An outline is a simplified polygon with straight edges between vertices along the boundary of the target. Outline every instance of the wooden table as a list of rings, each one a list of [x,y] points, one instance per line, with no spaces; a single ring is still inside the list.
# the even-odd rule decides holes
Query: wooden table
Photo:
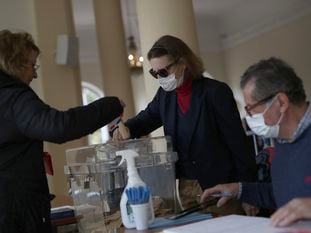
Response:
[[[81,216],[75,216],[73,217],[62,218],[60,219],[51,220],[52,226],[59,227],[57,226],[62,226],[71,224],[78,223],[78,221],[83,217]]]
[[[51,220],[52,227],[52,231],[53,233],[57,233],[58,231],[58,227],[64,226],[68,225],[73,224],[78,224],[78,221],[83,217],[81,216],[75,216],[73,217],[68,217],[59,219]],[[76,225],[76,229],[78,232],[78,226]]]

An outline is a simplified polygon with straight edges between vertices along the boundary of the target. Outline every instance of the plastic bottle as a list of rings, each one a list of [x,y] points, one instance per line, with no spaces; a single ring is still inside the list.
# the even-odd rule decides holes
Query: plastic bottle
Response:
[[[138,173],[135,164],[135,157],[140,156],[133,150],[124,150],[120,151],[117,151],[115,155],[123,157],[120,163],[121,165],[125,159],[127,163],[127,168],[128,182],[123,193],[121,197],[120,206],[122,221],[125,227],[128,228],[134,228],[136,227],[133,215],[132,209],[128,201],[127,194],[126,196],[125,190],[131,187],[145,186],[147,185],[143,182]],[[154,213],[152,201],[152,197],[150,194],[149,201],[149,205],[150,209],[149,214],[149,224],[153,222],[154,220]]]

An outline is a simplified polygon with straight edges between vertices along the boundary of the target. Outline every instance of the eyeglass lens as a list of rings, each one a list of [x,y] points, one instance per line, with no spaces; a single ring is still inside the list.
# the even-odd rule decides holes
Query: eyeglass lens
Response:
[[[34,64],[33,67],[35,70],[39,69],[40,65],[38,64]]]
[[[153,77],[158,78],[158,75],[163,78],[167,77],[169,74],[167,70],[165,69],[161,69],[157,71],[155,71],[152,69],[150,69],[149,73],[150,71],[150,73]]]
[[[244,108],[248,115],[251,116],[252,116],[251,110],[260,105],[265,103],[269,101],[274,97],[275,97],[277,93],[275,94],[273,94],[263,99],[252,105],[245,106]]]
[[[161,69],[157,71],[155,71],[152,69],[149,70],[150,74],[155,78],[157,79],[158,77],[158,75],[163,78],[164,78],[168,77],[169,73],[168,71],[175,63],[176,65],[177,60],[172,63],[168,65],[164,68]]]

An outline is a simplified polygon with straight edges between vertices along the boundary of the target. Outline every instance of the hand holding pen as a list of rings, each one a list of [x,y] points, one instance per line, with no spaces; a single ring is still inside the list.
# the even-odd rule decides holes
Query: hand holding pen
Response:
[[[217,197],[212,197],[214,198],[210,198],[204,202],[198,203],[200,204],[193,205],[193,206],[183,210],[171,216],[167,217],[170,220],[175,220],[186,216],[192,213],[203,210],[211,206],[216,204],[219,198]]]
[[[223,184],[217,185],[211,188],[207,189],[206,188],[201,196],[200,202],[203,203],[209,198],[212,197],[218,197],[219,199],[217,203],[217,207],[221,207],[222,206],[229,200],[233,198],[236,198],[239,190],[239,184],[237,183],[231,183],[227,184]]]
[[[218,192],[210,194],[210,195],[203,200],[201,197],[201,202],[198,204],[179,212],[178,213],[168,217],[168,219],[173,220],[175,220],[186,216],[192,213],[206,209],[206,208],[214,205],[217,204],[219,199],[226,197],[228,198],[233,196],[230,192],[224,191],[226,192]]]

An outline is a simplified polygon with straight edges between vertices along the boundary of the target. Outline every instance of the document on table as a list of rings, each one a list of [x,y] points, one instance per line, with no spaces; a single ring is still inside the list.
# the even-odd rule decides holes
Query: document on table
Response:
[[[182,226],[178,227],[170,228],[163,231],[163,233],[218,233],[281,233],[294,233],[302,232],[307,233],[311,233],[311,221],[302,221],[293,225],[289,227],[283,228],[277,228],[270,226],[270,219],[266,218],[258,217],[253,217],[234,215],[230,215],[228,216],[220,217],[195,223]]]

